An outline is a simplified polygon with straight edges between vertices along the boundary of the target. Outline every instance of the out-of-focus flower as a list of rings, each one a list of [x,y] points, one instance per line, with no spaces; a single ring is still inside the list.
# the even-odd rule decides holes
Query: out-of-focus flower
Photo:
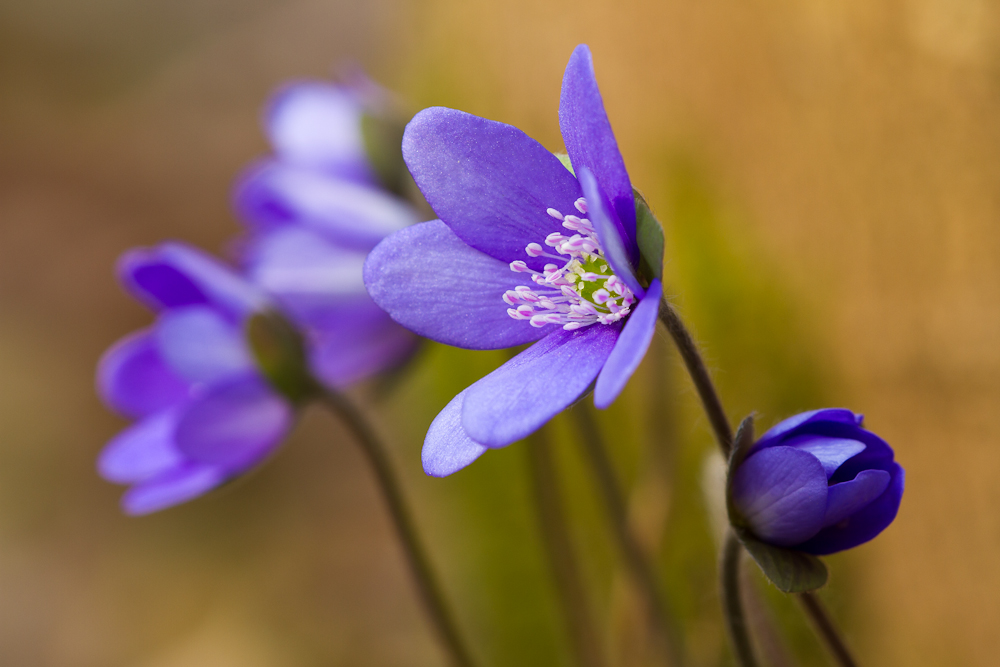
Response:
[[[904,471],[894,460],[893,450],[884,440],[862,427],[862,416],[845,409],[824,409],[800,414],[781,422],[765,433],[750,449],[743,460],[731,473],[729,498],[733,523],[763,543],[817,555],[828,554],[848,549],[873,539],[893,521],[898,511],[904,486]]]
[[[129,251],[121,260],[118,271],[127,291],[158,313],[154,326],[125,337],[105,353],[98,367],[98,388],[103,399],[118,412],[138,422],[111,440],[98,460],[99,473],[110,481],[130,485],[121,502],[129,514],[144,514],[190,500],[240,474],[264,459],[280,442],[294,421],[294,405],[262,376],[243,332],[249,318],[267,311],[270,302],[260,290],[207,255],[181,244],[164,244],[154,249]]]
[[[368,252],[383,238],[420,220],[417,209],[388,188],[403,191],[398,172],[404,172],[398,138],[394,145],[384,137],[393,133],[394,115],[388,94],[362,75],[355,75],[349,84],[305,82],[288,85],[274,96],[265,115],[265,128],[276,154],[251,167],[238,181],[234,193],[234,206],[249,232],[240,252],[248,278],[271,296],[308,339],[308,352],[313,372],[324,384],[339,388],[402,363],[414,351],[418,338],[391,320],[369,297],[362,281],[362,267]]]
[[[655,328],[661,292],[658,278],[644,285],[637,276],[640,262],[634,192],[603,106],[588,47],[581,45],[574,51],[563,79],[559,122],[573,172],[556,156],[515,127],[444,108],[425,109],[408,124],[403,141],[403,156],[421,192],[441,219],[399,230],[374,249],[365,265],[365,282],[373,299],[398,322],[429,339],[469,349],[496,349],[538,342],[455,397],[430,426],[421,456],[427,474],[446,476],[471,463],[490,447],[503,447],[531,433],[578,398],[596,378],[595,404],[606,408],[619,394],[645,354]]]

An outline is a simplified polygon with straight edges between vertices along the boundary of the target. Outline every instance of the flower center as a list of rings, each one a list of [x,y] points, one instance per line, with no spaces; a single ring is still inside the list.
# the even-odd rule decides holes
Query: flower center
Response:
[[[510,307],[507,312],[513,319],[528,320],[532,326],[561,325],[563,329],[572,330],[598,323],[611,324],[627,316],[636,299],[633,293],[612,271],[605,258],[594,227],[588,219],[574,214],[566,215],[550,207],[546,212],[555,219],[562,221],[563,227],[575,233],[570,237],[557,232],[548,235],[543,242],[556,253],[548,252],[540,243],[531,243],[524,250],[531,257],[546,257],[560,262],[546,264],[543,272],[533,271],[522,259],[511,262],[510,267],[513,272],[530,274],[535,286],[519,286],[504,293],[502,298]],[[587,213],[587,202],[581,197],[573,205],[582,216]]]

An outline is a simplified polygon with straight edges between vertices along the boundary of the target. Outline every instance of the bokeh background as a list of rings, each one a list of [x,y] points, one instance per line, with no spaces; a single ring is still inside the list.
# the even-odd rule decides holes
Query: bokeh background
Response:
[[[93,393],[93,367],[104,347],[149,319],[115,284],[112,262],[127,247],[180,238],[222,253],[238,228],[229,208],[229,185],[242,166],[267,151],[258,116],[268,93],[287,79],[327,76],[351,58],[417,107],[444,104],[517,125],[555,151],[561,149],[556,113],[562,69],[576,43],[590,43],[608,110],[630,172],[667,227],[668,290],[701,339],[734,420],[755,409],[763,427],[800,409],[839,404],[866,413],[868,425],[892,443],[909,476],[898,521],[874,542],[829,560],[833,578],[826,596],[865,665],[993,665],[1000,614],[1000,317],[1000,8],[986,0],[559,1],[409,0],[2,0],[0,16],[0,663],[25,667],[431,666],[444,663],[422,619],[378,497],[356,448],[330,416],[310,410],[279,456],[252,477],[199,501],[146,518],[125,518],[116,507],[120,490],[98,479],[93,464],[100,447],[125,423],[105,410]],[[449,480],[429,480],[419,470],[419,442],[432,417],[454,393],[502,360],[501,355],[427,348],[387,397],[359,388],[388,438],[459,614],[485,665],[572,665],[537,527],[523,442],[494,453]],[[714,590],[715,568],[710,434],[668,342],[661,337],[626,394],[601,421],[629,495],[634,524],[655,557],[694,665],[728,665]],[[610,665],[643,664],[643,628],[634,592],[622,573],[569,419],[559,418],[551,428],[563,493]],[[787,647],[786,664],[823,665],[825,659],[792,605],[761,585],[768,619]]]

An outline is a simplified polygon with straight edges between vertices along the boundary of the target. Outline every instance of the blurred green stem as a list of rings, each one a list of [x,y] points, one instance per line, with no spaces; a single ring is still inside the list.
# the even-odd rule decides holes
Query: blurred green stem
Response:
[[[724,458],[728,461],[732,449],[733,433],[720,399],[696,344],[677,312],[667,300],[662,299],[658,315],[676,344],[701,400]],[[803,607],[811,619],[829,651],[842,667],[857,667],[820,600],[810,592],[798,595]],[[727,563],[731,560],[738,561],[741,545],[731,532],[725,546],[723,573],[724,595],[728,622],[735,642],[736,638],[730,618],[732,604],[739,613],[740,631],[746,636],[746,625],[743,619],[742,608],[738,598],[727,594],[725,587],[727,583]],[[732,589],[738,591],[739,583],[735,581],[731,583]],[[757,664],[750,655],[751,662],[743,663],[748,666]],[[736,554],[730,555],[731,549]]]
[[[571,409],[579,430],[587,460],[596,478],[612,527],[613,532],[632,577],[645,598],[654,627],[654,635],[659,638],[667,664],[678,667],[684,663],[680,648],[680,640],[675,621],[668,612],[653,571],[636,537],[629,524],[626,504],[597,424],[587,401],[581,401]]]
[[[842,667],[858,667],[845,643],[836,630],[831,617],[815,593],[811,592],[798,594],[799,601],[812,621],[818,633],[822,638],[828,650]]]
[[[566,519],[561,500],[561,489],[557,471],[552,458],[551,444],[544,428],[528,438],[527,448],[530,471],[540,528],[552,570],[559,599],[573,651],[580,667],[604,667],[606,662],[591,615],[591,608],[581,578],[578,564],[567,528]]]
[[[724,614],[727,629],[738,667],[758,667],[758,663],[753,653],[740,588],[740,570],[742,551],[742,545],[732,531],[728,531],[723,550],[721,569],[721,586]]]
[[[355,437],[369,462],[388,509],[426,611],[434,624],[454,667],[471,667],[475,664],[458,630],[452,613],[446,602],[425,550],[417,533],[414,522],[386,449],[361,412],[346,395],[326,388],[318,388],[319,399],[333,412],[339,416]]]

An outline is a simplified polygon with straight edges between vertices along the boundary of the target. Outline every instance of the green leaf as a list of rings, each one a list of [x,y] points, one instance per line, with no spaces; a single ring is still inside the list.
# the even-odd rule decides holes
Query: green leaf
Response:
[[[274,312],[264,312],[253,315],[247,322],[245,328],[246,337],[259,369],[272,386],[294,403],[299,403],[312,396],[316,389],[316,383],[309,372],[304,343],[298,330],[279,314]]]
[[[635,199],[637,230],[637,241],[640,253],[640,273],[648,282],[655,278],[662,280],[664,249],[664,234],[662,226],[652,212],[646,201],[638,190],[633,189]]]
[[[827,568],[819,558],[806,553],[773,546],[759,541],[743,531],[737,531],[740,541],[768,579],[780,590],[786,593],[794,593],[805,592],[817,589],[826,584],[828,577]]]
[[[735,435],[728,465],[728,473],[730,477],[746,458],[755,440],[754,435],[754,415],[750,414],[740,424]]]

